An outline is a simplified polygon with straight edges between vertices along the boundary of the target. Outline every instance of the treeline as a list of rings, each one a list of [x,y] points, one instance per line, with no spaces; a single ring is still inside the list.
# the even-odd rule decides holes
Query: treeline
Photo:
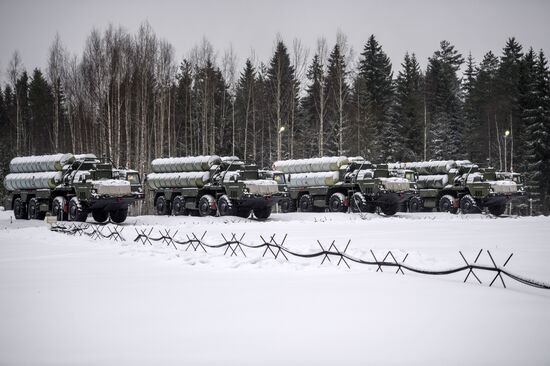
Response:
[[[332,46],[322,37],[310,51],[298,39],[289,44],[277,37],[272,57],[264,63],[252,56],[245,60],[243,69],[237,69],[237,58],[231,48],[219,55],[205,38],[178,62],[171,44],[157,37],[146,22],[134,35],[112,26],[103,32],[95,30],[89,33],[82,56],[69,55],[58,36],[52,41],[45,71],[36,68],[29,74],[15,51],[7,71],[9,79],[0,92],[0,177],[7,174],[9,161],[13,156],[68,151],[110,156],[116,165],[134,168],[147,174],[150,161],[156,157],[206,154],[235,155],[264,167],[279,159],[342,154],[363,156],[375,162],[441,159],[469,159],[482,165],[525,173],[537,212],[550,213],[550,84],[547,60],[543,52],[526,49],[513,38],[507,40],[499,56],[488,51],[480,62],[460,53],[447,41],[442,41],[423,71],[414,53],[407,53],[396,68],[373,34],[356,57],[342,32]]]

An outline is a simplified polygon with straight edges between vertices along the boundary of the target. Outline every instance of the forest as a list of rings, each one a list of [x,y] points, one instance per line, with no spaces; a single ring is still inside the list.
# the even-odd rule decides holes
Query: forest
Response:
[[[87,38],[81,55],[70,54],[58,34],[51,42],[45,68],[26,69],[17,50],[13,53],[6,71],[8,77],[0,92],[0,181],[9,171],[9,161],[15,156],[45,154],[57,152],[90,153],[111,158],[116,166],[138,169],[143,176],[150,171],[150,162],[158,157],[217,154],[237,156],[266,169],[280,159],[341,155],[362,156],[376,163],[441,159],[468,159],[481,165],[525,174],[535,213],[550,214],[550,73],[545,52],[521,45],[514,37],[503,41],[503,48],[498,55],[489,50],[480,61],[461,53],[448,41],[442,40],[423,69],[413,52],[406,53],[401,60],[390,60],[375,35],[371,35],[357,53],[351,48],[344,33],[337,33],[335,45],[320,37],[314,45],[305,45],[298,39],[287,42],[278,35],[274,36],[273,53],[269,60],[258,60],[253,53],[240,62],[231,47],[220,52],[204,37],[179,60],[171,43],[157,36],[148,23],[143,23],[135,34],[113,25],[102,31],[92,29]],[[0,198],[6,193],[2,184]]]

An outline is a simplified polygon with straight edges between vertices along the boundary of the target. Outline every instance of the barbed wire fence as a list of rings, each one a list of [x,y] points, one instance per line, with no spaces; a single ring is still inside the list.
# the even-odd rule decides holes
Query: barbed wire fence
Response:
[[[194,233],[179,235],[179,230],[151,228],[135,228],[135,237],[130,241],[146,246],[153,246],[154,242],[179,250],[209,253],[209,250],[224,250],[223,255],[247,257],[246,250],[263,250],[262,258],[269,256],[275,259],[281,258],[288,262],[290,257],[294,257],[308,259],[321,258],[321,265],[327,262],[333,263],[333,259],[337,266],[344,265],[348,268],[353,264],[358,264],[377,267],[376,272],[392,269],[395,273],[404,275],[405,271],[426,275],[449,275],[467,271],[464,283],[472,276],[479,284],[483,283],[475,271],[491,273],[495,275],[488,285],[492,287],[499,278],[503,287],[506,288],[505,277],[524,285],[541,289],[550,289],[550,284],[521,276],[509,271],[505,268],[514,254],[512,252],[501,266],[497,265],[490,251],[485,250],[493,265],[482,265],[477,263],[483,252],[483,248],[479,251],[473,262],[469,262],[460,250],[459,254],[465,265],[443,270],[434,270],[418,268],[405,263],[409,255],[406,252],[402,260],[398,260],[393,251],[388,250],[382,260],[378,259],[371,249],[372,260],[352,256],[347,252],[351,243],[349,239],[343,249],[337,247],[335,239],[325,246],[318,240],[319,251],[307,253],[300,253],[284,245],[288,235],[274,234],[265,237],[260,234],[261,244],[252,244],[244,242],[245,233],[240,236],[220,234],[222,241],[218,243],[207,243],[205,239],[207,232],[198,235]],[[82,223],[56,223],[51,225],[49,230],[75,236],[86,236],[96,240],[104,239],[119,242],[128,242],[123,233],[125,227],[118,225],[106,225]]]

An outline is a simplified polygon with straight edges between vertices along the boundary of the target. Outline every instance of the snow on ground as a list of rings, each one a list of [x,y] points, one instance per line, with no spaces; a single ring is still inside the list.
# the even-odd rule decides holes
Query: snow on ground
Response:
[[[401,214],[389,218],[376,215],[334,214],[275,214],[267,223],[244,219],[146,216],[128,218],[124,226],[125,243],[52,233],[43,222],[10,220],[11,211],[0,213],[0,364],[98,364],[109,365],[192,364],[255,365],[306,364],[329,365],[339,364],[488,365],[550,365],[550,291],[526,287],[505,278],[508,289],[487,286],[493,275],[478,273],[484,284],[462,283],[466,273],[451,276],[397,275],[389,267],[382,274],[373,267],[353,264],[351,269],[331,263],[320,264],[321,258],[307,260],[290,257],[288,263],[283,259],[261,258],[262,250],[245,249],[247,257],[223,255],[223,249],[208,249],[208,253],[177,250],[156,241],[153,246],[133,242],[137,230],[154,227],[153,236],[160,235],[158,230],[178,231],[177,238],[206,233],[204,241],[218,244],[235,232],[245,243],[258,244],[275,233],[277,242],[287,233],[286,247],[304,253],[318,251],[318,239],[326,249],[333,240],[341,251],[351,238],[348,254],[371,260],[370,248],[380,260],[391,249],[400,261],[408,253],[407,264],[429,269],[443,269],[463,265],[459,250],[472,262],[480,249],[490,250],[498,265],[502,265],[512,251],[514,255],[506,266],[511,272],[550,283],[550,218],[491,218],[483,215]],[[489,256],[484,252],[477,263],[490,264]]]

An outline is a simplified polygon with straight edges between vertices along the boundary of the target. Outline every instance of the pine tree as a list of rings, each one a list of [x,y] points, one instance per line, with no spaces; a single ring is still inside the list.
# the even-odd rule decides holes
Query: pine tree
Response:
[[[302,113],[300,118],[302,127],[300,133],[301,139],[305,145],[304,157],[309,156],[320,156],[324,154],[325,137],[326,123],[325,125],[327,109],[326,107],[325,72],[319,60],[319,54],[314,55],[306,74],[309,84],[306,88],[306,93],[301,102],[301,109]],[[312,139],[312,135],[317,137]]]
[[[346,143],[345,138],[348,131],[348,127],[347,107],[349,95],[349,87],[346,79],[347,75],[347,66],[338,44],[336,44],[331,53],[328,60],[327,76],[326,81],[327,101],[327,119],[328,125],[327,152],[331,155],[343,155],[347,153]]]
[[[238,141],[237,155],[249,161],[255,158],[256,140],[256,128],[254,111],[254,107],[256,76],[256,70],[248,58],[238,81],[236,91],[235,108],[238,130],[242,132]]]
[[[291,114],[292,108],[297,108],[296,91],[298,85],[295,76],[294,68],[291,64],[287,48],[282,41],[278,41],[276,47],[274,54],[271,59],[267,73],[267,80],[269,87],[271,106],[271,118],[272,124],[270,140],[276,141],[272,146],[272,152],[271,161],[278,160],[283,158],[287,149],[284,145],[284,140],[281,135],[288,129],[288,124],[291,118]]]
[[[498,168],[503,171],[503,162],[504,158],[501,144],[504,135],[503,124],[499,123],[497,86],[499,61],[490,50],[484,57],[480,65],[476,81],[475,88],[472,92],[477,100],[478,115],[479,121],[479,138],[477,141],[479,147],[482,147],[481,161],[487,161],[489,166],[493,166],[498,163]]]
[[[496,119],[500,130],[511,130],[510,138],[512,152],[511,159],[511,165],[517,164],[521,164],[524,159],[523,153],[524,149],[520,148],[515,149],[513,145],[522,146],[521,136],[522,126],[521,110],[519,105],[521,92],[520,89],[520,83],[522,63],[522,47],[513,36],[507,40],[500,61],[500,66],[498,71],[497,92],[497,104]]]
[[[444,40],[440,44],[440,49],[435,52],[433,56],[429,58],[426,80],[427,107],[429,118],[429,136],[428,141],[429,159],[448,159],[452,158],[459,159],[463,157],[463,146],[462,137],[463,129],[461,111],[461,97],[460,82],[457,73],[463,61],[462,55],[458,53],[450,43]]]
[[[54,100],[51,88],[39,69],[34,69],[32,79],[29,85],[29,105],[31,117],[29,133],[33,142],[30,148],[30,154],[44,154],[56,152],[55,146],[54,121],[54,115],[53,106]]]
[[[534,212],[539,213],[550,214],[550,124],[550,73],[548,69],[547,60],[541,49],[536,60],[532,48],[525,58],[526,67],[531,76],[528,88],[529,92],[525,97],[527,99],[523,113],[523,120],[525,127],[526,152],[525,156],[527,164],[527,187],[533,202]]]
[[[17,110],[19,115],[20,126],[20,130],[18,135],[17,154],[24,155],[29,154],[33,145],[31,125],[31,115],[29,107],[29,80],[27,72],[23,71],[16,84],[16,96],[19,106]]]
[[[359,70],[358,79],[361,79],[355,84],[360,88],[359,92],[359,104],[365,111],[358,114],[365,116],[366,120],[359,123],[366,123],[367,127],[366,146],[367,158],[377,161],[382,161],[386,158],[382,150],[386,140],[384,133],[390,122],[390,110],[392,102],[393,90],[393,80],[392,66],[389,58],[384,51],[372,34],[364,47],[359,64]]]
[[[484,162],[485,160],[482,148],[482,136],[478,105],[476,97],[476,82],[478,71],[470,51],[467,59],[462,88],[464,99],[464,106],[463,110],[464,120],[464,140],[465,156],[468,160],[476,162]]]
[[[422,76],[419,65],[414,54],[410,55],[406,53],[397,78],[395,84],[395,100],[392,112],[392,123],[395,134],[393,137],[394,145],[388,155],[388,161],[412,161],[421,159],[423,155],[423,136],[424,124],[423,93]]]

